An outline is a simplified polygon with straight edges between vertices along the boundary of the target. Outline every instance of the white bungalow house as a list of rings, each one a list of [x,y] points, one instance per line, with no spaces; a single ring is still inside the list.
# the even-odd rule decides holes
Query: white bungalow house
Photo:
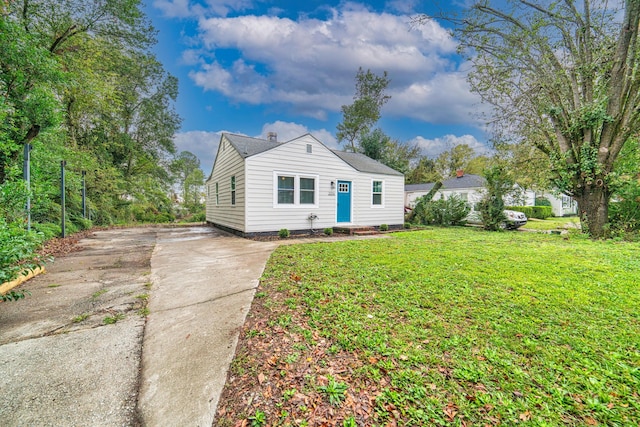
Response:
[[[278,142],[274,134],[270,134],[267,140],[226,133],[221,137],[212,172],[206,183],[207,200],[206,207],[206,221],[218,227],[245,236],[276,233],[282,229],[288,229],[292,234],[339,226],[367,226],[378,227],[384,223],[391,229],[402,227],[404,220],[403,198],[404,175],[362,154],[331,150],[309,133],[287,142]]]
[[[485,189],[485,180],[482,176],[470,174],[466,174],[462,171],[457,171],[457,176],[446,180],[442,181],[442,186],[433,198],[437,200],[441,197],[446,199],[454,194],[467,201],[473,210],[483,196]],[[564,216],[575,215],[577,212],[577,204],[573,199],[565,195],[558,196],[549,192],[538,194],[531,190],[524,191],[518,187],[514,193],[505,200],[505,205],[518,206],[534,206],[535,202],[536,196],[541,196],[547,198],[551,203],[554,216]],[[428,183],[424,184],[409,184],[405,185],[405,206],[412,208],[414,207],[417,199],[427,194],[433,187],[435,183]]]

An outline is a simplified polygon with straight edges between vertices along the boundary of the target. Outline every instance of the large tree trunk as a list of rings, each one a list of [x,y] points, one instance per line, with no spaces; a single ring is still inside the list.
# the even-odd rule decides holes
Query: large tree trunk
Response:
[[[604,186],[599,186],[595,184],[585,184],[584,189],[581,194],[575,197],[577,203],[583,231],[588,231],[590,236],[595,239],[606,238],[606,225],[608,221],[608,212],[610,193]]]

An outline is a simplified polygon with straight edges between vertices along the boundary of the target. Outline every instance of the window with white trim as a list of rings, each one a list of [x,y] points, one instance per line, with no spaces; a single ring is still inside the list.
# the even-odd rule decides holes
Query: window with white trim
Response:
[[[217,181],[215,184],[215,202],[216,206],[219,205],[219,184]]]
[[[317,205],[318,183],[318,177],[284,172],[285,173],[275,172],[274,177],[276,182],[275,186],[277,193],[274,199],[274,205],[279,206],[310,206]]]
[[[236,178],[235,176],[231,176],[231,185],[230,183],[231,191],[231,205],[235,205],[236,203]]]
[[[294,204],[294,200],[295,190],[294,186],[295,182],[295,176],[282,176],[278,176],[278,204]]]
[[[376,206],[380,206],[382,205],[383,197],[382,199],[383,193],[383,181],[379,181],[375,180],[373,181],[372,182],[372,205]]]

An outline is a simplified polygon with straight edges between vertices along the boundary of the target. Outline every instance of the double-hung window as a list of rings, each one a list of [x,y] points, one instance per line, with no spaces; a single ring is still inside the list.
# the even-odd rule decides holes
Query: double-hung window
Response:
[[[300,189],[300,194],[299,198],[300,204],[311,204],[311,205],[315,204],[315,179],[313,178],[299,177]]]
[[[382,206],[383,204],[383,181],[379,181],[376,180],[372,181],[372,205],[375,206]]]
[[[230,185],[231,189],[231,205],[235,205],[236,203],[236,178],[235,176],[231,176],[231,181]]]
[[[215,184],[215,203],[217,207],[219,204],[219,184],[217,181]]]
[[[294,204],[295,198],[295,176],[286,176],[278,176],[278,205],[287,204]]]
[[[318,176],[310,176],[293,173],[286,173],[276,172],[274,175],[277,193],[274,198],[274,205],[283,207],[288,206],[310,206],[317,205],[318,183]]]

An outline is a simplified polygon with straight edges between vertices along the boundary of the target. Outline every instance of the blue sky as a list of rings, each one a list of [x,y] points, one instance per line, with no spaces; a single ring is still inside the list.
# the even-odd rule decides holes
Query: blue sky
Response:
[[[146,11],[159,33],[155,52],[167,71],[180,79],[180,92],[176,107],[183,120],[182,127],[175,139],[178,149],[190,151],[198,156],[207,176],[211,170],[221,132],[234,132],[256,137],[265,137],[268,131],[277,131],[279,140],[285,141],[309,132],[330,147],[339,148],[335,135],[337,125],[341,120],[340,107],[352,103],[357,68],[369,69],[378,74],[387,71],[391,80],[387,93],[392,97],[383,108],[379,127],[392,138],[418,144],[424,154],[433,157],[457,144],[466,143],[480,152],[486,150],[487,136],[479,113],[486,109],[469,89],[466,79],[469,65],[456,54],[457,43],[446,30],[446,24],[433,19],[425,25],[411,28],[410,19],[420,13],[434,14],[439,10],[429,0],[346,1],[289,0],[148,0]]]

